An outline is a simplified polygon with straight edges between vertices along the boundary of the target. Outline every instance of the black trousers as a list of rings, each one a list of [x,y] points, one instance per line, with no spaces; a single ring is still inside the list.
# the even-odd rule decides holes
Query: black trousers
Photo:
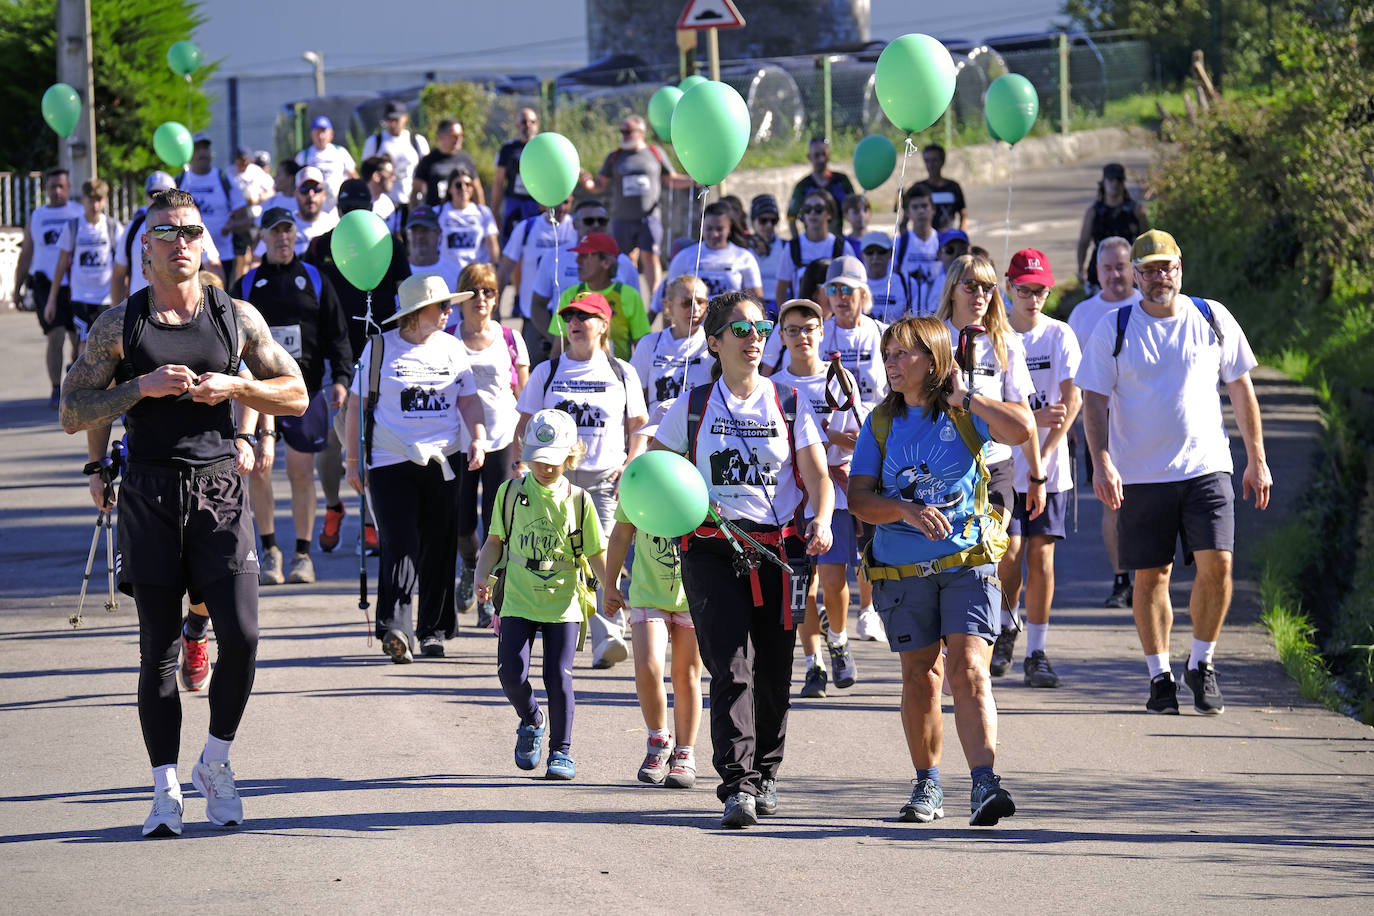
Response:
[[[682,559],[683,582],[704,664],[711,676],[709,722],[714,751],[712,762],[721,780],[716,793],[722,801],[739,792],[758,796],[762,779],[776,777],[783,758],[796,630],[782,628],[787,598],[782,573],[776,565],[765,563],[757,570],[763,598],[762,607],[754,607],[750,577],[735,575],[730,547],[724,540],[693,538]]]
[[[410,631],[412,622],[409,618],[411,595],[418,585],[418,612],[414,627],[415,636],[420,639],[433,635],[452,639],[457,633],[454,573],[458,547],[457,525],[460,464],[467,463],[464,454],[456,453],[448,458],[455,477],[446,481],[438,464],[433,461],[422,467],[409,461],[368,470],[370,501],[379,533],[380,555],[376,632],[379,639],[391,628]]]

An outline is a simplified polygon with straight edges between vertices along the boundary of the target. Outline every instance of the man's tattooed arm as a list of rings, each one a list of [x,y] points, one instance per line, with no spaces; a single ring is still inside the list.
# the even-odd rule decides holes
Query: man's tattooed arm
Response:
[[[257,309],[247,302],[234,300],[244,338],[242,353],[243,362],[255,379],[251,380],[238,379],[242,389],[233,396],[239,403],[264,413],[276,415],[288,414],[298,416],[304,413],[308,405],[308,398],[299,365],[272,336],[266,323]]]
[[[123,307],[105,310],[91,328],[85,352],[75,361],[61,386],[60,419],[63,429],[70,434],[80,431],[108,426],[141,398],[140,379],[134,379],[110,388],[117,368],[122,358]]]

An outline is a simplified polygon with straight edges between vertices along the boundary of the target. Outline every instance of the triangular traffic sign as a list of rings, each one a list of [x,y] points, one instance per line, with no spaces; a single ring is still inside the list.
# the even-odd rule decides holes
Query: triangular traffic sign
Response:
[[[678,30],[718,28],[723,29],[741,28],[745,26],[745,21],[732,0],[688,0],[677,25]]]

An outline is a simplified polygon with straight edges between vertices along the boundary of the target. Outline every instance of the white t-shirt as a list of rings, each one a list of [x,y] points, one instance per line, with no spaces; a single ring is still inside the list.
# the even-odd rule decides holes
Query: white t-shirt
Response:
[[[776,290],[779,274],[788,256],[788,242],[774,235],[768,255],[760,257],[754,254],[758,263],[765,304],[777,305]]]
[[[862,409],[857,407],[842,411],[833,411],[828,404],[825,394],[827,373],[824,369],[819,374],[803,377],[794,375],[788,370],[781,371],[769,377],[779,389],[790,386],[796,389],[799,398],[804,399],[809,403],[824,435],[830,432],[858,434],[861,424],[859,413]],[[852,449],[845,449],[829,443],[826,450],[828,464],[833,467],[848,467],[852,458]],[[847,510],[847,493],[842,487],[834,486],[835,510]],[[814,515],[814,511],[808,511],[808,517]]]
[[[118,221],[106,214],[102,214],[95,225],[86,222],[83,209],[82,215],[63,227],[58,248],[71,254],[69,273],[70,294],[73,301],[91,304],[110,304],[110,287],[116,243],[121,235]]]
[[[298,257],[305,254],[311,240],[330,231],[336,227],[339,221],[338,211],[334,209],[321,210],[320,215],[312,222],[305,221],[299,211],[292,212],[297,228],[297,234],[294,250]],[[261,259],[266,253],[266,242],[260,239],[255,249],[255,255]]]
[[[1027,402],[1035,389],[1026,366],[1025,351],[1017,333],[1011,331],[1006,338],[1006,370],[997,363],[995,350],[986,334],[976,337],[973,391],[980,396],[1010,402]],[[985,458],[988,465],[996,464],[1012,458],[1013,448],[990,439],[985,447]],[[952,343],[957,349],[958,331],[951,322],[947,321]]]
[[[446,334],[432,334],[424,344],[412,344],[402,338],[398,329],[383,334],[384,364],[380,370],[375,421],[405,442],[434,447],[451,454],[467,434],[458,406],[459,397],[476,394],[477,390],[465,349],[459,341]],[[369,340],[364,349],[350,388],[355,395],[360,395],[368,377],[373,343]],[[387,450],[374,440],[371,467],[382,467],[407,461],[406,456]]]
[[[1115,302],[1104,301],[1100,292],[1092,297],[1079,302],[1071,311],[1067,321],[1076,336],[1080,349],[1085,348],[1090,336],[1104,316],[1115,311],[1121,307],[1138,303],[1141,297],[1139,290],[1133,288],[1126,299]]]
[[[115,247],[115,264],[128,268],[128,294],[131,295],[147,286],[147,281],[143,271],[142,251],[140,238],[148,228],[145,218],[139,218],[146,215],[146,210],[134,217],[122,230]],[[212,236],[207,233],[201,236],[202,260],[202,269],[221,262],[221,257]],[[134,232],[134,237],[130,243],[127,237]]]
[[[520,264],[520,281],[518,295],[518,305],[521,316],[526,319],[530,318],[530,306],[541,263],[545,255],[558,246],[568,247],[577,244],[576,232],[570,216],[566,216],[555,228],[543,214],[521,222],[514,228],[501,254]]]
[[[871,317],[885,324],[892,324],[908,315],[910,300],[907,279],[895,271],[890,274],[890,283],[888,273],[876,278],[870,277],[868,281],[872,302],[870,313]]]
[[[250,162],[242,172],[232,168],[227,172],[246,202],[251,196],[260,198],[265,194],[270,197],[274,192],[274,184],[272,176],[255,163]],[[259,219],[263,208],[262,204],[249,204],[250,212],[255,222]]]
[[[474,350],[463,344],[483,407],[484,418],[490,451],[501,450],[512,443],[518,417],[516,396],[512,381],[512,360],[505,334],[498,326],[497,339],[484,349]],[[529,355],[521,334],[511,334],[516,350],[514,365],[529,365]],[[456,307],[451,313],[460,317],[447,331],[459,340],[461,317]],[[463,438],[463,447],[469,445],[470,437],[465,428]]]
[[[669,278],[687,274],[698,276],[705,283],[710,297],[729,291],[746,290],[762,286],[759,264],[753,253],[728,242],[723,249],[712,249],[699,242],[682,250],[671,261],[665,276]],[[700,250],[700,266],[696,263]]]
[[[1233,382],[1258,365],[1244,333],[1224,305],[1207,299],[1222,337],[1220,345],[1200,310],[1185,296],[1178,296],[1173,317],[1153,318],[1139,303],[1132,308],[1119,356],[1112,356],[1116,335],[1116,321],[1100,320],[1089,337],[1075,382],[1081,389],[1109,396],[1109,453],[1124,483],[1133,484],[1181,481],[1216,472],[1232,472],[1233,466],[1217,384]]]
[[[574,239],[562,248],[548,250],[541,258],[531,295],[537,294],[549,299],[551,309],[556,309],[564,291],[578,284],[577,255],[569,250],[578,243]],[[622,253],[617,260],[617,270],[614,280],[639,291],[639,276],[637,268],[627,255]]]
[[[671,327],[650,333],[638,341],[630,361],[648,392],[647,403],[651,412],[662,402],[676,397],[695,386],[710,383],[714,360],[708,351],[704,331],[700,328],[692,335],[679,339],[674,337]]]
[[[906,281],[910,303],[909,307],[911,315],[934,317],[939,310],[939,302],[946,280],[946,275],[943,265],[937,261],[924,266],[925,275],[916,277],[906,276]]]
[[[454,263],[441,257],[438,261],[430,265],[421,266],[410,263],[409,267],[411,276],[437,275],[443,278],[450,292],[456,292],[460,271]],[[450,314],[451,320],[455,321],[460,320],[461,316],[458,308],[453,308]]]
[[[373,201],[371,209],[374,214],[388,224],[388,228],[392,231],[396,231],[393,218],[396,213],[396,205],[390,196],[383,195],[377,198]]]
[[[791,246],[788,244],[784,257],[783,265],[779,270],[779,279],[783,278],[783,271],[787,271],[791,281],[791,296],[795,297],[800,296],[801,280],[807,266],[816,260],[824,258],[830,259],[834,257],[836,238],[832,233],[828,233],[822,241],[813,241],[804,235],[799,236],[800,263],[793,260],[791,253]],[[841,247],[840,257],[850,253],[848,247]]]
[[[55,272],[59,251],[59,243],[68,224],[74,219],[84,219],[84,208],[82,204],[70,200],[61,207],[40,206],[34,209],[30,215],[28,227],[33,246],[33,254],[30,270],[33,274],[42,273],[51,280]],[[37,306],[43,308],[43,302]]]
[[[772,381],[762,377],[749,397],[742,400],[734,396],[723,382],[714,386],[705,407],[697,437],[694,463],[706,482],[710,499],[719,504],[720,515],[730,520],[748,519],[763,524],[784,525],[790,522],[803,497],[795,479],[785,419],[781,411]],[[690,449],[687,426],[689,397],[678,397],[659,425],[655,438],[670,450],[686,455]],[[798,397],[793,432],[796,450],[825,442],[824,436],[807,397]]]
[[[460,210],[447,201],[440,210],[438,217],[440,236],[440,256],[456,264],[460,271],[470,263],[486,263],[489,259],[484,239],[497,235],[499,231],[490,209],[484,205],[470,203]]]
[[[356,163],[347,149],[332,143],[322,151],[311,144],[296,155],[296,162],[302,166],[313,166],[319,169],[324,177],[327,194],[326,204],[330,209],[336,206],[337,192],[343,181],[347,179],[349,172],[356,172]]]
[[[386,129],[368,136],[363,146],[362,156],[364,160],[382,153],[388,154],[394,163],[395,183],[389,197],[395,204],[409,199],[415,169],[423,156],[429,153],[430,147],[424,136],[412,133],[409,129],[402,130],[400,135],[394,135]],[[381,136],[381,143],[376,141]]]
[[[1026,363],[1033,387],[1028,406],[1033,410],[1061,402],[1062,382],[1074,380],[1080,360],[1080,349],[1071,328],[1064,322],[1045,316],[1034,329],[1017,334],[1025,350]],[[1043,446],[1052,430],[1048,427],[1037,427],[1048,494],[1063,492],[1073,489],[1072,471],[1066,440],[1062,439],[1053,454],[1045,454]],[[1029,487],[1029,464],[1020,447],[1013,450],[1014,472],[1015,492],[1026,493]]]
[[[623,360],[618,360],[625,376],[623,384],[615,375],[605,355],[597,352],[589,361],[578,361],[565,352],[558,360],[557,372],[545,390],[552,360],[542,362],[532,370],[527,384],[517,402],[518,412],[532,415],[542,408],[564,409],[577,422],[579,438],[588,449],[578,469],[597,472],[613,470],[623,465],[627,456],[625,428],[627,418],[647,418],[648,413],[639,377],[632,366]]]
[[[943,272],[938,259],[939,244],[938,233],[932,229],[928,238],[924,240],[920,239],[913,230],[907,230],[905,234],[906,249],[902,256],[902,262],[896,267],[909,278],[913,271],[920,270],[928,277],[932,277],[938,272]],[[898,248],[902,247],[902,237],[898,237]]]
[[[179,176],[178,187],[192,195],[201,214],[201,221],[208,233],[214,235],[217,247],[221,250],[233,251],[232,234],[225,229],[232,213],[246,206],[246,201],[236,182],[226,173],[212,166],[206,174],[200,175],[188,169]],[[229,192],[226,198],[225,189],[226,180]]]
[[[858,385],[857,399],[871,409],[886,395],[888,385],[881,353],[881,337],[887,326],[869,316],[861,315],[854,329],[846,329],[838,326],[833,316],[825,320],[822,326],[823,334],[818,350],[821,360],[828,363],[832,352],[840,351],[842,365],[853,374]],[[781,370],[790,369],[790,355],[782,341],[782,334],[776,330],[766,341],[762,366],[777,366]]]

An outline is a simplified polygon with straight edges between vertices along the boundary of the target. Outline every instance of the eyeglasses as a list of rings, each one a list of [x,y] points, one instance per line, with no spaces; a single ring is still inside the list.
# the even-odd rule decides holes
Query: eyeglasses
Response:
[[[1018,298],[1031,299],[1042,302],[1046,300],[1051,290],[1047,287],[1043,287],[1038,290],[1033,290],[1027,287],[1019,285],[1014,285],[1013,288],[1015,294]]]
[[[841,283],[830,283],[825,286],[825,291],[828,296],[852,296],[857,292],[858,288],[849,284]]]
[[[800,213],[804,215],[809,214],[823,214],[828,212],[828,208],[823,205],[812,205],[801,208]]]
[[[317,184],[306,184],[308,185],[303,185],[297,189],[297,193],[309,195],[324,193],[324,188]]]
[[[728,329],[736,338],[745,339],[752,333],[756,332],[761,339],[766,339],[772,332],[774,325],[772,321],[764,320],[753,322],[745,320],[740,320],[728,323],[721,331]]]
[[[476,287],[472,289],[476,297],[481,298],[496,298],[497,294],[497,290],[490,287]]]
[[[446,313],[451,312],[452,308],[452,304],[449,302],[444,302],[437,305],[441,313]]]
[[[787,326],[782,329],[783,334],[790,338],[795,338],[804,335],[810,336],[818,333],[822,330],[822,326],[818,322],[799,326]]]
[[[1142,276],[1148,279],[1153,278],[1163,278],[1171,276],[1175,273],[1178,267],[1178,262],[1171,261],[1162,266],[1151,267],[1147,266],[1137,266],[1136,269]]]
[[[583,217],[579,218],[580,223],[585,226],[606,226],[609,222],[609,217]]]
[[[975,295],[981,293],[985,296],[990,296],[996,287],[996,283],[987,283],[974,280],[964,280],[959,284],[965,292],[971,295]]]
[[[173,242],[179,237],[189,242],[200,239],[205,231],[205,227],[197,224],[177,225],[164,224],[153,227],[148,231],[152,237],[162,241]]]

